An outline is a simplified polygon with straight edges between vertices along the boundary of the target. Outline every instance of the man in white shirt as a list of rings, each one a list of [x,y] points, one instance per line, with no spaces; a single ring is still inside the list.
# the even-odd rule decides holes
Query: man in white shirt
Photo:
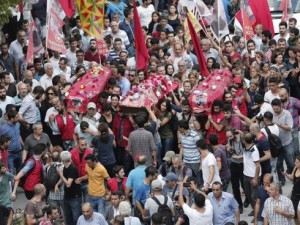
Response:
[[[250,203],[253,210],[255,205],[257,193],[257,189],[259,184],[259,179],[261,175],[260,157],[259,152],[256,146],[253,142],[254,142],[254,139],[251,133],[245,133],[243,137],[243,143],[245,146],[245,150],[243,154],[243,158],[244,168],[243,172],[244,176],[244,191],[247,198]]]
[[[5,87],[0,85],[0,119],[6,112],[6,106],[9,104],[15,104],[15,102],[13,98],[9,96],[6,95],[6,91]]]
[[[209,192],[209,189],[213,188],[212,187],[212,183],[216,181],[222,182],[221,181],[221,179],[219,175],[219,170],[217,164],[216,158],[215,157],[208,149],[208,147],[205,139],[201,139],[196,142],[196,144],[198,149],[200,153],[201,161],[201,166],[203,178],[204,185],[203,188],[205,192]]]
[[[287,23],[284,21],[283,21],[279,23],[279,34],[278,34],[273,37],[274,41],[275,39],[277,43],[280,38],[284,38],[287,42],[289,38],[289,33],[287,27]]]
[[[51,63],[45,63],[44,67],[45,73],[40,79],[40,81],[39,81],[41,86],[42,86],[45,91],[48,87],[53,86],[52,82],[53,74],[54,76],[54,71],[53,67]]]
[[[24,30],[19,30],[17,35],[17,39],[10,44],[9,50],[9,54],[13,55],[17,61],[23,57],[24,56],[23,52],[23,48],[26,44],[26,34]]]
[[[111,24],[111,32],[110,34],[113,38],[114,41],[116,38],[120,38],[122,41],[122,49],[126,49],[130,44],[127,34],[125,31],[119,29],[119,26],[117,22],[116,21],[112,21]]]
[[[269,91],[266,92],[264,96],[264,101],[268,103],[271,103],[273,99],[278,98],[278,99],[280,98],[279,95],[278,81],[276,77],[270,77],[269,82]]]
[[[188,216],[190,225],[199,225],[197,224],[213,225],[213,207],[210,201],[205,194],[200,191],[197,189],[195,184],[191,183],[191,188],[195,191],[194,196],[194,206],[189,208],[188,204],[185,203],[183,199],[183,183],[180,184],[178,203],[182,206],[185,215]]]
[[[150,23],[152,18],[152,14],[155,10],[153,5],[151,4],[152,0],[143,0],[143,4],[141,6],[137,7],[137,10],[140,18],[141,24],[141,26],[146,26],[148,29],[149,23]]]

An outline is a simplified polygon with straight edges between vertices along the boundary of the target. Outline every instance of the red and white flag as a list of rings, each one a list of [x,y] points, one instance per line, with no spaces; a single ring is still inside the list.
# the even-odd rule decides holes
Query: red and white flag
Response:
[[[29,27],[29,33],[28,48],[26,56],[26,62],[27,64],[32,63],[35,56],[39,56],[44,53],[44,48],[42,44],[42,40],[41,39],[40,34],[36,26],[35,22],[31,16]]]
[[[289,18],[293,17],[293,13],[292,4],[291,0],[282,0],[280,4],[279,9],[283,11],[282,21],[283,21],[287,22]]]
[[[247,41],[253,38],[254,37],[254,33],[252,25],[252,23],[249,18],[244,8],[241,8],[241,11],[243,23],[243,32],[244,36]]]
[[[65,17],[65,14],[61,7],[57,2],[57,0],[48,0],[47,9],[47,13],[48,17],[47,18],[47,34],[46,45],[49,49],[60,52],[65,55],[67,51],[65,45],[64,40],[64,36],[62,30],[62,28],[64,24],[63,18]]]
[[[109,50],[105,41],[105,40],[96,39],[96,46],[98,51],[100,55],[103,55],[108,56],[109,52]]]

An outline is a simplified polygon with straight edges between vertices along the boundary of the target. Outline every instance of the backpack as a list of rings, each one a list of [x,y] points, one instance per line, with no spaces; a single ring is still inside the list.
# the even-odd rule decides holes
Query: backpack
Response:
[[[274,158],[275,158],[280,155],[283,151],[283,148],[281,140],[277,135],[271,133],[268,127],[266,125],[265,129],[268,135],[268,139],[270,147],[271,156]]]
[[[163,224],[168,225],[173,225],[174,223],[172,217],[172,212],[170,208],[169,208],[167,204],[168,200],[168,196],[164,196],[164,203],[162,204],[161,205],[160,201],[154,196],[151,198],[157,203],[159,207],[158,206],[158,210],[157,212],[161,213],[163,216]]]
[[[28,161],[32,161],[34,162],[34,166],[21,178],[20,177],[19,184],[17,184],[21,187],[23,187],[26,181],[29,174],[31,174],[31,173],[34,169],[36,165],[36,160],[32,157],[30,158],[22,164],[18,172],[22,170],[21,169],[25,167],[25,166]]]
[[[177,132],[178,128],[178,119],[176,115],[175,113],[175,116],[172,112],[172,116],[169,122],[169,125],[173,132]]]
[[[45,176],[45,187],[49,190],[53,190],[55,189],[55,185],[56,185],[60,178],[60,177],[56,170],[57,166],[57,164],[52,164],[47,168]]]

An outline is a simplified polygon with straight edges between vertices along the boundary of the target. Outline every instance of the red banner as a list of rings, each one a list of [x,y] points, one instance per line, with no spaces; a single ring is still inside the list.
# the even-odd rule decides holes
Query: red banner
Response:
[[[44,53],[44,48],[42,44],[41,38],[38,31],[35,23],[33,19],[31,17],[31,21],[29,27],[29,35],[28,48],[26,56],[26,62],[27,64],[32,63],[35,56],[41,57],[40,56],[40,54]]]
[[[55,8],[51,8],[49,11],[48,20],[47,40],[46,44],[49,49],[60,52],[64,54],[66,54],[66,48],[64,42],[62,30],[62,27],[64,24],[63,20],[62,20],[54,9]]]
[[[254,37],[254,33],[252,25],[252,23],[249,18],[244,9],[240,9],[244,11],[242,11],[243,27],[243,30],[244,36],[247,41]]]
[[[105,41],[103,40],[96,39],[96,46],[99,53],[99,55],[103,55],[108,56],[109,52],[109,48],[108,50],[107,45]]]

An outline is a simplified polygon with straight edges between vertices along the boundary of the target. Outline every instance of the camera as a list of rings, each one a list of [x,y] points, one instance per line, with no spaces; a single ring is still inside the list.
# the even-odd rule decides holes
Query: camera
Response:
[[[186,182],[182,184],[184,185],[182,186],[186,187],[190,187],[191,186],[191,182]]]
[[[256,116],[256,120],[260,122],[263,121],[263,115],[261,114],[258,116]]]

